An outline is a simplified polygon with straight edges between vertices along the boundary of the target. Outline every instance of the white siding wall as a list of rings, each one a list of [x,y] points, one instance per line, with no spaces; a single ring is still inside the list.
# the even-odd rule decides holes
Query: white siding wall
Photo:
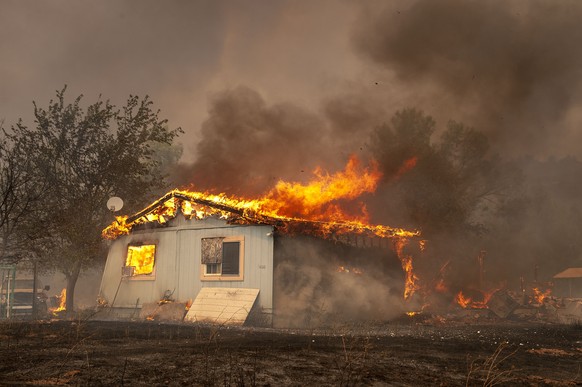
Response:
[[[101,294],[111,305],[121,278],[121,269],[124,264],[128,244],[136,242],[156,242],[155,278],[150,280],[134,279],[123,279],[113,306],[119,307],[133,307],[160,300],[166,290],[173,291],[173,298],[178,301],[194,299],[202,287],[256,288],[260,290],[258,304],[268,313],[272,311],[273,267],[273,240],[271,226],[243,225],[228,225],[225,221],[213,218],[187,221],[180,214],[172,222],[171,226],[151,231],[138,231],[126,236],[120,237],[111,244],[101,286]],[[209,237],[244,236],[244,277],[242,281],[201,281],[201,239]]]

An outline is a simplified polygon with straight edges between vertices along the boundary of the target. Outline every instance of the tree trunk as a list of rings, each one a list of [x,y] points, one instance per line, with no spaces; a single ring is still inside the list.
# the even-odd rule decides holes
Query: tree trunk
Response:
[[[66,293],[66,315],[71,316],[74,311],[74,294],[75,288],[80,272],[81,265],[80,261],[76,261],[73,265],[72,271],[66,274],[65,273],[67,282]]]

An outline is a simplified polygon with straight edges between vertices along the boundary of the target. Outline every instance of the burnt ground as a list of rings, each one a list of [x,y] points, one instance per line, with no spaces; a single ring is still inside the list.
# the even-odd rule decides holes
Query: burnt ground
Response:
[[[491,324],[443,323],[420,323],[412,320],[388,323],[350,325],[316,330],[281,330],[245,327],[240,328],[146,322],[66,321],[55,320],[35,322],[0,322],[0,385],[215,385],[235,386],[270,385],[376,385],[410,386],[504,385],[582,385],[582,325],[549,325],[507,322]]]

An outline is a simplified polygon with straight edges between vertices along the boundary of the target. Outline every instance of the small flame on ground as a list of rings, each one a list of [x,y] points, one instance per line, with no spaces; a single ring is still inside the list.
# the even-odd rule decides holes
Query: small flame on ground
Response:
[[[543,291],[536,287],[533,288],[535,302],[536,301],[539,304],[543,304],[544,300],[551,295],[551,289],[547,289]]]
[[[59,296],[56,297],[59,299],[59,306],[54,308],[50,308],[50,312],[54,314],[57,314],[58,312],[65,311],[66,309],[66,288],[63,288]]]
[[[455,300],[459,306],[460,305],[463,308],[467,308],[469,304],[470,304],[472,300],[470,297],[466,297],[461,290],[456,294]]]
[[[455,298],[455,302],[463,308],[484,309],[488,309],[487,305],[492,297],[497,291],[502,288],[497,288],[487,291],[477,291],[482,295],[481,300],[475,300],[471,297],[465,295],[462,290],[458,292]]]
[[[425,310],[426,308],[430,306],[430,304],[428,303],[424,303],[420,309],[421,310],[413,311],[408,311],[404,313],[410,317],[411,317],[422,314]]]

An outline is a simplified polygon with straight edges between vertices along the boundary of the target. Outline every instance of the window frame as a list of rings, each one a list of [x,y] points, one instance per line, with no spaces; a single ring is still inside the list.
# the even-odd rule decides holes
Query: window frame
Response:
[[[156,278],[157,265],[158,255],[158,241],[140,241],[138,242],[133,242],[127,243],[123,260],[122,270],[126,267],[132,267],[126,265],[129,251],[130,247],[136,247],[148,245],[154,245],[154,261],[153,265],[152,272],[148,274],[135,274],[131,276],[126,276],[121,278],[132,281],[155,280]]]
[[[220,276],[222,273],[222,264],[220,263],[215,263],[213,264],[202,264],[204,268],[204,275],[207,276]],[[216,272],[209,272],[209,270],[208,270],[210,266],[214,266],[217,268]]]
[[[244,260],[245,262],[244,236],[231,236],[227,237],[223,237],[222,244],[226,243],[239,242],[239,271],[238,275],[234,275],[228,274],[226,275],[222,274],[222,263],[220,263],[220,273],[207,273],[207,266],[213,264],[206,264],[202,263],[202,248],[199,249],[200,253],[200,277],[201,281],[244,281]]]

